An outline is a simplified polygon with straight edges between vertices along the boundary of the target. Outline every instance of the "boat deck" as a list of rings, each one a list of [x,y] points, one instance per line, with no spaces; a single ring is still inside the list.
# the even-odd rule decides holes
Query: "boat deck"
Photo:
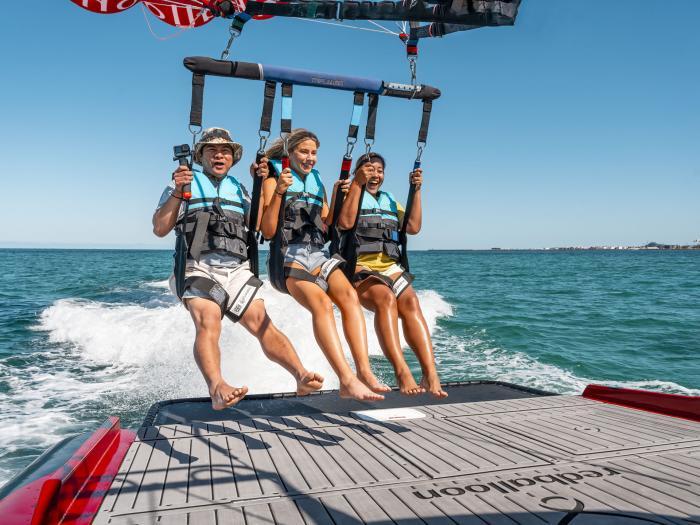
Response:
[[[427,404],[425,395],[407,400],[396,395],[377,407],[338,399],[337,394],[247,401],[226,412],[212,412],[205,402],[194,400],[159,405],[149,415],[102,504],[94,524],[372,524],[591,524],[700,523],[700,423],[594,401],[578,396],[542,396],[532,392],[502,389],[493,401],[478,401],[490,385],[452,387],[447,401]],[[377,410],[395,406],[389,413]]]

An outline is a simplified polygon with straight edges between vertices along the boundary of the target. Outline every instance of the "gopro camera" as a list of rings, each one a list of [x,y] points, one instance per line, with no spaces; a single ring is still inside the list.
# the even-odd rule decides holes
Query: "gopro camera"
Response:
[[[179,161],[181,165],[186,164],[189,159],[191,152],[190,146],[187,144],[175,145],[173,149],[174,153],[174,157],[173,160]],[[183,160],[185,161],[183,164]]]

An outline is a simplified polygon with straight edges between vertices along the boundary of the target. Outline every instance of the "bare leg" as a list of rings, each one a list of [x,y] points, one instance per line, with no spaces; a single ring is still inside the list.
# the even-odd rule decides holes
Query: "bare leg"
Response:
[[[202,298],[186,298],[187,306],[196,328],[196,337],[194,347],[194,358],[206,382],[212,401],[212,408],[219,410],[234,405],[244,397],[248,391],[248,386],[233,387],[224,380],[221,373],[219,339],[221,331],[221,311],[218,305],[212,301]]]
[[[289,339],[273,324],[266,311],[262,299],[255,299],[238,322],[257,338],[267,358],[283,367],[294,376],[297,384],[297,394],[306,395],[313,391],[319,390],[322,386],[324,378],[319,374],[307,370],[301,362]]]
[[[394,293],[387,286],[375,279],[369,278],[359,284],[357,290],[361,305],[374,313],[374,325],[382,351],[393,367],[400,392],[406,395],[414,395],[424,392],[424,389],[417,384],[404,358],[400,342],[398,328],[398,317],[396,299]]]
[[[344,334],[351,350],[356,367],[357,377],[373,391],[377,393],[389,392],[391,388],[379,381],[371,370],[368,354],[365,320],[357,294],[355,290],[341,271],[335,271],[330,274],[328,281],[328,295],[338,307],[341,314]]]
[[[432,343],[427,324],[423,316],[418,299],[412,286],[409,286],[400,296],[397,302],[399,318],[401,318],[405,339],[417,357],[421,367],[423,375],[420,383],[423,388],[437,398],[444,398],[448,395],[442,388],[435,364]]]
[[[288,290],[294,299],[312,314],[313,330],[317,342],[340,381],[340,397],[352,398],[362,400],[382,400],[383,396],[374,393],[363,383],[355,375],[345,359],[336,328],[331,299],[316,284],[306,281],[288,278],[286,282]]]

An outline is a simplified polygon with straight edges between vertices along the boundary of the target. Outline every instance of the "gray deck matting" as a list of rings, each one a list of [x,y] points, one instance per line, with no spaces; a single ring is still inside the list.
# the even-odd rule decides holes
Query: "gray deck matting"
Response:
[[[94,524],[335,524],[358,523],[459,524],[587,524],[700,523],[700,423],[600,403],[575,396],[556,396],[415,407],[428,417],[377,424],[361,421],[348,414],[321,414],[200,423],[192,425],[162,425],[141,429],[100,509]]]

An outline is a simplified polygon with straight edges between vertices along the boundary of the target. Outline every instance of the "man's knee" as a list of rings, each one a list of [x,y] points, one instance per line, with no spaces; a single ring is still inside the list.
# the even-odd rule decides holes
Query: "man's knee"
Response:
[[[259,335],[272,324],[271,323],[264,306],[264,302],[260,299],[255,299],[250,305],[245,312],[240,321],[243,326],[252,333]]]
[[[193,320],[198,335],[218,335],[221,330],[221,310],[217,304],[210,300],[202,298],[187,299],[187,306]]]

